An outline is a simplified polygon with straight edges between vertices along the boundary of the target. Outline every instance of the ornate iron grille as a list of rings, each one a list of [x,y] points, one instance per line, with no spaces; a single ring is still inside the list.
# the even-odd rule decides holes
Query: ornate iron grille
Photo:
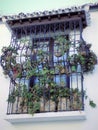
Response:
[[[63,111],[84,110],[83,89],[83,78],[81,66],[78,62],[75,64],[76,57],[80,43],[83,42],[82,35],[82,24],[80,19],[75,20],[60,22],[56,23],[35,25],[22,27],[13,28],[13,33],[10,47],[13,48],[13,56],[10,60],[10,68],[7,72],[11,80],[10,85],[9,93],[8,104],[7,114],[12,114],[33,113],[42,112]],[[2,61],[2,65],[4,68],[4,64]]]

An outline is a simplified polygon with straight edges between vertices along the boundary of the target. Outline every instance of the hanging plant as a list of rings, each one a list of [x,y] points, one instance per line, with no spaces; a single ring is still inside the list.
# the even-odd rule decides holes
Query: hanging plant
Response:
[[[69,74],[69,70],[68,70],[67,66],[64,66],[60,64],[59,66],[59,64],[55,66],[55,72],[61,74],[65,73],[68,74]]]
[[[54,55],[57,57],[61,57],[62,56],[69,50],[70,46],[70,42],[67,40],[66,39],[66,38],[62,36],[59,36],[55,38],[55,42]]]
[[[81,65],[82,69],[84,73],[92,72],[94,70],[95,66],[97,63],[97,58],[96,54],[92,51],[89,51],[87,55],[83,55],[79,54],[78,57],[78,61]]]
[[[12,68],[16,63],[16,56],[18,55],[17,51],[18,50],[13,47],[9,46],[7,47],[3,47],[2,50],[1,61],[1,65],[4,71],[4,74],[9,75],[10,70],[12,70]]]
[[[79,54],[83,56],[85,56],[89,53],[91,46],[91,44],[88,44],[84,41],[80,41],[79,46],[77,48]]]
[[[74,54],[68,57],[68,61],[71,69],[75,71],[76,71],[78,63],[79,65],[80,63],[82,71],[85,73],[92,72],[94,70],[95,66],[97,63],[97,57],[95,53],[92,51],[90,50],[86,53],[88,54],[85,53],[84,55],[83,53],[81,54],[80,52],[76,54]]]
[[[83,42],[80,42],[78,48],[77,46],[78,57],[78,61],[81,65],[82,69],[84,73],[87,72],[85,73],[89,72],[92,72],[94,70],[95,66],[97,63],[97,57],[95,53],[91,50],[91,44],[87,44],[85,41],[81,41]]]
[[[78,58],[78,54],[74,54],[70,56],[69,56],[67,60],[68,64],[69,62],[70,70],[71,74],[72,73],[77,71],[77,67],[79,62],[78,60],[80,60]]]

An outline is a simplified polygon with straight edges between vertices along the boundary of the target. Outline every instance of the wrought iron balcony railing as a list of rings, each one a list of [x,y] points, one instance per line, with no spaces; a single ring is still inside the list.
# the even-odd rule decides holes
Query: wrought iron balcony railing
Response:
[[[82,83],[81,81],[83,80],[82,77],[81,73],[74,73],[69,76],[70,78],[70,84],[72,87],[70,88],[67,87],[62,85],[63,86],[54,86],[57,84],[50,83],[50,86],[48,86],[49,84],[47,83],[44,87],[40,87],[37,85],[36,85],[32,88],[31,89],[27,88],[25,79],[16,79],[21,81],[18,82],[20,82],[19,86],[15,85],[13,89],[11,85],[8,101],[8,107],[7,114],[14,114],[35,113],[51,112],[64,111],[79,111],[84,110],[84,93],[83,88],[78,88],[80,87]],[[79,82],[72,82],[73,80],[76,81],[76,80]],[[71,88],[74,87],[74,86],[77,88]]]

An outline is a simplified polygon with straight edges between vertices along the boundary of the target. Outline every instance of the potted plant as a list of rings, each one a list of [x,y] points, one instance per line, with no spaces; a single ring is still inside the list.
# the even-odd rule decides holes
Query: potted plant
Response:
[[[70,43],[67,39],[66,41],[66,37],[60,36],[59,36],[55,38],[55,42],[54,55],[57,57],[61,57],[62,56],[69,50],[70,46]]]
[[[69,70],[68,70],[67,66],[64,66],[60,64],[59,66],[59,64],[55,66],[55,69],[56,73],[63,74],[64,73],[69,74]]]
[[[72,54],[72,55],[68,57],[68,62],[70,66],[70,70],[72,73],[77,71],[77,66],[79,61],[78,60],[78,54]]]
[[[93,71],[95,66],[97,63],[97,57],[93,51],[88,51],[90,52],[86,55],[81,55],[79,54],[78,56],[79,62],[81,65],[82,69],[84,73],[92,72]]]

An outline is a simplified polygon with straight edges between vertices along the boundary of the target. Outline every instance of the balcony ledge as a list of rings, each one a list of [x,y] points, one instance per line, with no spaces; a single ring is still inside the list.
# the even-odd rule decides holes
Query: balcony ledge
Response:
[[[18,123],[33,122],[31,123],[36,122],[44,122],[49,121],[47,122],[52,121],[59,121],[74,120],[85,120],[86,118],[85,112],[83,111],[70,111],[68,112],[53,112],[49,113],[51,112],[43,113],[38,113],[33,115],[27,114],[19,114],[7,115],[5,119],[7,121],[11,123]]]

